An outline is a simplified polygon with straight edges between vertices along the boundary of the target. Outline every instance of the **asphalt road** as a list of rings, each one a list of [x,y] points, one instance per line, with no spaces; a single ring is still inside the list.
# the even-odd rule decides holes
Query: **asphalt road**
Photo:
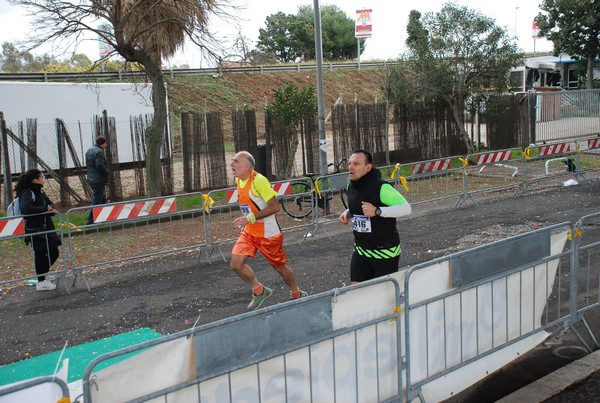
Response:
[[[244,312],[251,293],[242,281],[235,276],[227,264],[213,256],[213,264],[206,264],[196,251],[177,254],[86,273],[93,291],[88,292],[80,282],[70,295],[62,291],[41,293],[25,286],[0,293],[0,365],[62,349],[66,340],[72,346],[146,326],[164,334],[176,332],[198,324],[208,323]],[[553,188],[516,197],[508,193],[493,196],[485,200],[477,195],[478,207],[471,204],[457,209],[453,207],[456,199],[440,204],[432,203],[414,206],[412,217],[398,222],[403,252],[401,266],[406,267],[432,259],[450,252],[462,250],[551,224],[577,220],[585,215],[600,212],[600,180],[575,186]],[[313,238],[303,241],[300,232],[286,233],[286,246],[289,263],[296,273],[301,287],[312,294],[330,290],[349,283],[349,262],[352,244],[350,229],[337,224],[326,226],[330,239],[320,231]],[[508,394],[586,354],[573,333],[559,339],[553,337],[525,356],[493,374],[451,400],[480,402],[493,401]],[[260,257],[249,263],[256,269],[260,280],[275,290],[269,305],[288,300],[288,292],[279,276]],[[592,311],[588,317],[592,329],[598,334],[600,318]],[[223,250],[227,257],[231,247],[224,245]]]

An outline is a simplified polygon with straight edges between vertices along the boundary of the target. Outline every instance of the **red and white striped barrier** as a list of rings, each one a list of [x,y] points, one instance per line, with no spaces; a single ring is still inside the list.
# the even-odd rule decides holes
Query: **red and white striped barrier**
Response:
[[[506,161],[512,160],[512,150],[506,150],[504,151],[493,152],[482,154],[477,156],[477,160],[476,164],[478,165],[491,164]]]
[[[277,183],[271,184],[271,187],[277,192],[277,196],[287,195],[291,194],[291,182],[283,182],[281,183]],[[227,203],[236,203],[238,200],[238,194],[237,189],[233,190],[227,190]]]
[[[432,161],[417,163],[411,165],[411,169],[412,175],[447,170],[450,166],[452,159],[448,158],[449,159],[443,159]]]
[[[600,138],[594,138],[596,139],[591,139],[587,140],[587,149],[591,149],[600,147]]]
[[[0,238],[4,238],[19,235],[24,235],[25,231],[24,219],[21,217],[19,218],[8,218],[0,220]]]
[[[557,154],[566,153],[571,151],[571,143],[562,143],[560,144],[555,144],[543,145],[538,147],[539,151],[539,156],[545,156]]]
[[[96,223],[126,219],[159,214],[176,211],[176,198],[172,197],[163,199],[121,204],[101,207],[93,207],[93,217],[94,223]]]

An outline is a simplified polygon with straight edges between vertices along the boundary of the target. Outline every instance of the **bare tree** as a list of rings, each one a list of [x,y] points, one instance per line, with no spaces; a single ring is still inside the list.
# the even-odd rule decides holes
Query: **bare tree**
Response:
[[[33,19],[34,33],[28,42],[35,48],[47,43],[53,44],[57,41],[64,41],[75,46],[90,35],[102,38],[108,45],[109,50],[102,60],[117,54],[129,62],[141,65],[152,85],[154,116],[151,124],[146,131],[147,162],[147,187],[150,196],[160,196],[160,155],[162,138],[167,120],[167,96],[162,68],[162,59],[173,56],[188,38],[209,57],[216,57],[222,42],[208,30],[208,18],[213,16],[234,21],[227,0],[107,0],[75,1],[41,0],[13,0],[13,4],[22,5],[28,8]]]

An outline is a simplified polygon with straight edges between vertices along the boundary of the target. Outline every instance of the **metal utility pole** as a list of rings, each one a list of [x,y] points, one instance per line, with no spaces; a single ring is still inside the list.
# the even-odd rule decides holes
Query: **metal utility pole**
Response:
[[[313,0],[315,33],[315,46],[317,86],[318,116],[319,146],[320,172],[321,175],[325,175],[328,173],[327,164],[327,144],[325,128],[324,107],[323,78],[322,63],[323,65],[322,46],[321,19],[320,12],[319,0]]]
[[[357,65],[359,71],[361,67],[360,64],[360,38],[357,38]]]

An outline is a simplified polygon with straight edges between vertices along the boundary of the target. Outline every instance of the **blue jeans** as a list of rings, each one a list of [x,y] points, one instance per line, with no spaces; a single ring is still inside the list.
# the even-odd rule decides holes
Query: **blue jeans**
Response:
[[[100,205],[106,203],[105,192],[105,188],[106,184],[92,182],[88,182],[92,190],[92,205]],[[86,224],[93,224],[93,213],[91,208]]]

